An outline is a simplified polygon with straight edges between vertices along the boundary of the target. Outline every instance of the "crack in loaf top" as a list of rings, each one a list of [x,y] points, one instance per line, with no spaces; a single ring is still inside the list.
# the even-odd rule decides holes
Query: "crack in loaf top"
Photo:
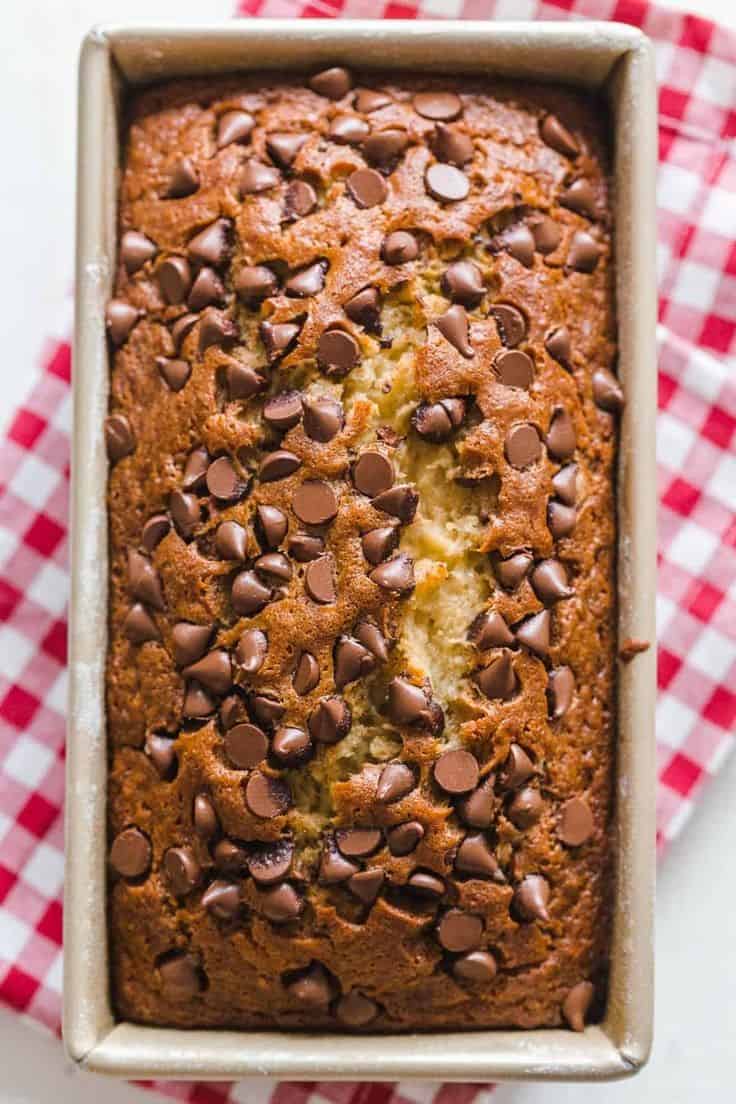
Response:
[[[561,89],[349,72],[336,68],[287,82],[264,75],[171,84],[143,92],[131,102],[121,185],[119,265],[107,320],[113,359],[111,408],[105,427],[110,462],[111,622],[107,696],[110,738],[110,915],[115,998],[120,1013],[138,1021],[186,1026],[332,1026],[394,1030],[428,1027],[583,1025],[604,999],[610,887],[608,860],[614,643],[612,463],[622,392],[616,379],[604,125],[600,106]]]

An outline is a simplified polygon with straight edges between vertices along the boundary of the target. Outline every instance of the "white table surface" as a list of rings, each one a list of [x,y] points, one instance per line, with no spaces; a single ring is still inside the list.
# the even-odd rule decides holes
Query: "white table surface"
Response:
[[[7,158],[0,176],[0,206],[3,216],[4,263],[0,268],[1,331],[6,354],[0,372],[0,430],[32,382],[45,336],[59,323],[59,308],[69,290],[72,270],[76,53],[83,34],[95,21],[193,21],[228,17],[233,5],[224,0],[5,0],[0,85],[3,140]],[[736,941],[732,930],[736,909],[736,817],[732,811],[736,786],[736,757],[715,780],[680,841],[674,845],[660,872],[657,912],[657,1003],[654,1053],[648,1068],[635,1080],[606,1086],[501,1086],[495,1097],[500,1104],[575,1104],[595,1097],[596,1104],[646,1101],[650,1104],[692,1104],[698,1095],[720,1089],[719,1099],[733,1098],[733,1060],[736,1044]],[[95,1104],[103,1093],[106,1104],[140,1104],[158,1098],[126,1084],[105,1082],[69,1067],[57,1041],[0,1010],[0,1104]],[[736,26],[736,7],[732,0],[676,0],[674,5]]]

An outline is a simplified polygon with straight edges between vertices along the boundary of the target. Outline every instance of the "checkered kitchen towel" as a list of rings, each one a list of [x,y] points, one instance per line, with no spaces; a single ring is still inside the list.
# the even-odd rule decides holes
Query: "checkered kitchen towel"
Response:
[[[426,0],[418,4],[353,0],[241,0],[241,15],[521,18],[590,18],[620,20],[640,26],[656,43],[660,85],[659,258],[659,582],[658,829],[660,846],[673,838],[682,827],[701,789],[732,748],[736,714],[736,243],[729,233],[736,225],[736,35],[703,20],[673,13],[639,0]],[[0,1000],[58,1031],[61,976],[62,807],[66,676],[67,515],[70,414],[70,347],[61,339],[50,348],[43,377],[15,418],[0,451]],[[409,1097],[434,1104],[472,1104],[489,1086],[289,1085],[227,1086],[156,1084],[171,1097],[200,1103],[260,1099],[273,1104],[300,1104],[316,1093],[335,1104],[395,1104]]]

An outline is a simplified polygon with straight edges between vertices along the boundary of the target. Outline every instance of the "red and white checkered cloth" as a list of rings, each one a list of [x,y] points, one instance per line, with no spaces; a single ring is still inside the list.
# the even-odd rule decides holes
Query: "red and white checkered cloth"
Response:
[[[736,713],[736,203],[736,35],[709,22],[636,0],[424,0],[418,3],[369,0],[241,0],[240,15],[343,17],[586,18],[621,20],[641,27],[656,43],[660,86],[659,143],[659,580],[658,587],[659,695],[657,726],[659,759],[658,840],[662,847],[680,831],[705,783],[718,769],[733,745]],[[70,347],[63,339],[50,348],[42,378],[15,417],[0,451],[0,1001],[58,1031],[60,1010],[63,762],[66,673],[67,524],[70,414]],[[317,1094],[333,1104],[478,1104],[491,1086],[242,1084],[238,1086],[160,1083],[154,1086],[174,1099],[206,1104],[259,1100],[267,1104],[305,1104]]]

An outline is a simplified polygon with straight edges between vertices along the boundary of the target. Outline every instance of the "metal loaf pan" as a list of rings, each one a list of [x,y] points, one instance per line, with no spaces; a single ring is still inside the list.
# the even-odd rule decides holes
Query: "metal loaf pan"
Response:
[[[157,1029],[115,1021],[110,1002],[105,902],[105,791],[107,766],[104,695],[107,587],[106,462],[102,428],[108,396],[108,358],[103,315],[114,271],[120,106],[127,87],[174,76],[267,68],[312,71],[328,64],[554,80],[606,91],[614,122],[617,284],[621,375],[628,399],[623,419],[618,481],[619,637],[654,640],[655,557],[655,232],[656,96],[651,45],[637,30],[611,23],[539,23],[261,20],[200,27],[97,28],[85,38],[80,62],[78,207],[74,371],[73,526],[70,687],[67,769],[64,1036],[69,1056],[87,1069],[125,1077],[236,1079],[253,1075],[302,1080],[438,1080],[480,1082],[509,1079],[602,1080],[632,1075],[646,1061],[651,1043],[653,984],[652,920],[654,875],[654,648],[619,668],[616,849],[617,877],[610,985],[605,1019],[580,1034],[561,1030],[452,1032],[388,1036]]]

